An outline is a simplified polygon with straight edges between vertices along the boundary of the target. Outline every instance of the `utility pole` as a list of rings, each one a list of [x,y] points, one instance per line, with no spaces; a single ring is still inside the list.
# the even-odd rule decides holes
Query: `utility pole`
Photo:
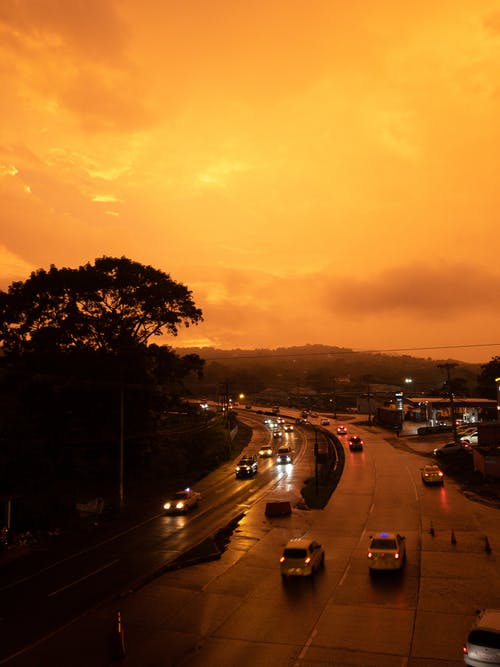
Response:
[[[368,399],[368,425],[372,425],[372,419],[371,400],[371,390],[370,383],[372,379],[372,375],[367,375],[366,378],[367,383]]]
[[[315,425],[314,427],[315,439],[314,444],[315,466],[315,489],[317,495],[318,493],[318,448],[317,429]]]
[[[333,401],[333,417],[336,421],[337,417],[336,388],[336,377],[332,378]]]
[[[454,440],[455,443],[458,443],[458,437],[456,421],[454,400],[453,391],[451,380],[451,369],[457,366],[457,364],[448,362],[449,363],[439,364],[438,367],[445,370],[447,375],[448,394],[450,403],[450,408]]]
[[[119,506],[120,510],[123,510],[124,504],[124,385],[122,381],[120,384],[120,414],[119,418],[120,422],[120,432],[119,441],[120,445],[119,458]]]

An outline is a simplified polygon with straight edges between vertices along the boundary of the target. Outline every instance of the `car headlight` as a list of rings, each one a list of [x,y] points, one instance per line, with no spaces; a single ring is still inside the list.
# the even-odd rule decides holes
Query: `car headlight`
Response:
[[[176,508],[179,509],[183,509],[185,505],[186,504],[182,501],[180,501],[176,504]]]
[[[239,472],[240,471],[240,467],[238,465],[236,468],[236,472]]]
[[[163,507],[165,509],[170,509],[171,505],[171,503],[170,502],[166,502]]]

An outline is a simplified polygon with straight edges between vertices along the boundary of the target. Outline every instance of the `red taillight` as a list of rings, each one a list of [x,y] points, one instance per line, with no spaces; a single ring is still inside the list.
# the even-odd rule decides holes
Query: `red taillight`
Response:
[[[307,565],[311,562],[311,558],[309,557],[307,557],[304,562],[305,565]]]
[[[463,653],[464,655],[468,654],[468,650],[466,645],[464,643],[463,648]]]
[[[399,553],[395,553],[394,556],[395,559],[399,559],[400,555]]]
[[[368,558],[372,558],[373,556],[372,552],[370,552],[372,551],[368,552]]]
[[[285,559],[283,555],[280,559],[280,563],[282,563],[286,560]]]
[[[439,477],[443,477],[443,473],[441,472],[439,472]]]

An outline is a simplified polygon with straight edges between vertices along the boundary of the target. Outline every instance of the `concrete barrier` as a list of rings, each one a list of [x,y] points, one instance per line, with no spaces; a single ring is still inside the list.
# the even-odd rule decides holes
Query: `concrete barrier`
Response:
[[[269,517],[288,516],[291,514],[291,505],[289,501],[274,501],[266,503],[265,515]]]

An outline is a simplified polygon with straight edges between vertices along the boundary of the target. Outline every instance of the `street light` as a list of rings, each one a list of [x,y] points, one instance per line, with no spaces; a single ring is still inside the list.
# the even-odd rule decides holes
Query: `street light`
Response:
[[[500,377],[496,377],[495,380],[497,392],[497,420],[500,421]]]
[[[449,397],[453,432],[454,438],[454,442],[458,444],[458,437],[456,420],[455,415],[455,411],[453,391],[452,387],[450,369],[456,367],[457,363],[445,363],[443,364],[438,364],[438,367],[446,370],[447,374],[448,393]]]

